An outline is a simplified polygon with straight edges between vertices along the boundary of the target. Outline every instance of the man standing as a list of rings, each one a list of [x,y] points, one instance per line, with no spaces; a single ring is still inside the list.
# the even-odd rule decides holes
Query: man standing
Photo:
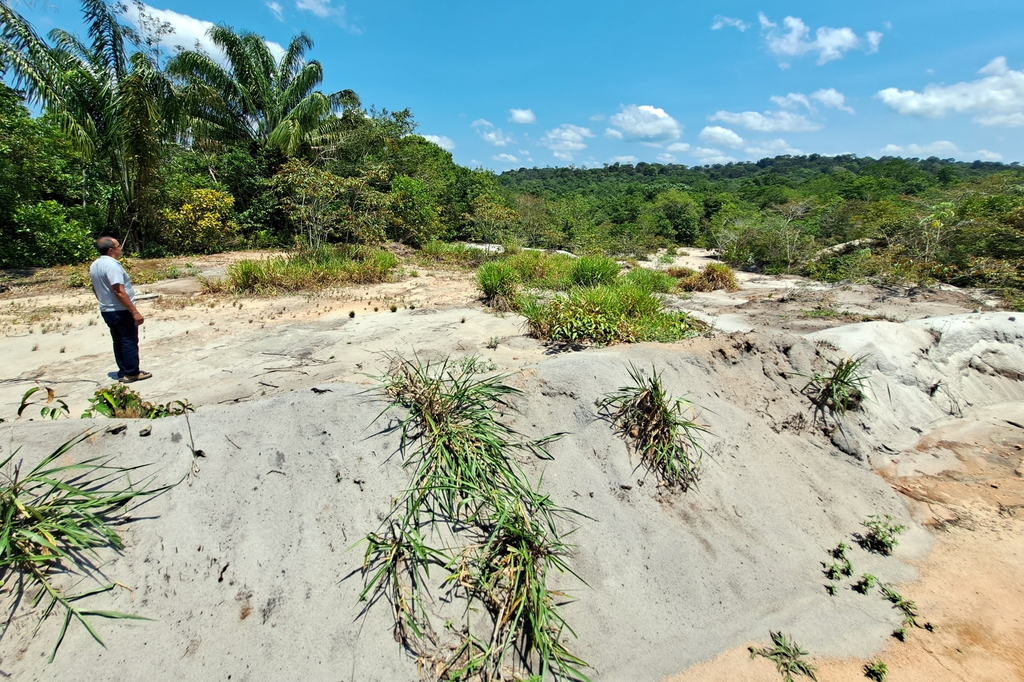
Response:
[[[138,328],[145,320],[134,305],[135,296],[129,276],[118,260],[122,252],[119,242],[111,237],[101,237],[95,244],[101,256],[91,264],[89,271],[93,289],[100,305],[101,315],[109,328],[113,342],[113,348],[118,370],[118,380],[125,384],[150,378],[152,374],[140,370],[138,338]]]

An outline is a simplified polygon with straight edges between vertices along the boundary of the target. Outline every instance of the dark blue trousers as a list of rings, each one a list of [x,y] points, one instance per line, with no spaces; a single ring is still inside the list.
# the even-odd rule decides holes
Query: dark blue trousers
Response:
[[[138,338],[138,328],[132,315],[128,310],[103,312],[101,314],[110,331],[113,342],[113,348],[118,370],[118,378],[128,375],[135,375],[139,373],[140,369]]]

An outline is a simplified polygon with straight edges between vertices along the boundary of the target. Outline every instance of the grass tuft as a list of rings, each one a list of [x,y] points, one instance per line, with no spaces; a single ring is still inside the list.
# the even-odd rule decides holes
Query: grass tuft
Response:
[[[618,434],[629,441],[633,450],[640,455],[641,463],[658,476],[660,484],[680,488],[684,491],[696,486],[699,476],[699,468],[705,449],[699,439],[709,431],[698,420],[693,404],[679,398],[672,398],[666,391],[660,374],[653,367],[650,376],[646,376],[641,369],[632,364],[627,368],[634,385],[623,387],[599,400],[597,404],[599,409],[613,424]]]
[[[751,658],[762,657],[772,660],[785,682],[794,682],[794,675],[809,677],[816,682],[816,667],[802,658],[808,655],[793,639],[780,632],[769,631],[774,646],[770,648],[749,647]]]
[[[848,410],[858,408],[864,398],[864,389],[867,379],[862,368],[867,358],[866,354],[851,359],[838,361],[830,375],[814,373],[801,391],[810,398],[815,407],[815,414],[821,414],[823,418],[826,412],[838,419],[844,418]]]
[[[382,249],[358,245],[341,245],[337,246],[324,246],[314,250],[303,250],[287,256],[257,260],[247,259],[231,264],[228,268],[226,281],[200,279],[205,289],[211,292],[233,291],[239,293],[262,294],[273,294],[283,291],[318,290],[344,284],[367,284],[387,281],[398,262],[394,254]]]
[[[615,260],[605,256],[583,256],[573,262],[570,274],[570,278],[573,284],[582,287],[589,287],[606,286],[614,284],[619,274],[621,268]]]
[[[651,270],[644,268],[634,268],[620,278],[621,280],[653,293],[669,293],[677,284],[676,279],[664,272]]]
[[[724,290],[730,292],[737,291],[739,287],[734,273],[730,267],[722,263],[708,263],[700,271],[687,276],[679,280],[679,289],[683,291],[704,292],[710,292],[718,290]],[[679,270],[688,270],[686,267]]]
[[[95,618],[147,620],[136,615],[83,607],[79,604],[87,598],[113,590],[116,584],[100,582],[98,587],[72,595],[53,581],[54,575],[103,578],[94,567],[100,564],[99,549],[123,550],[123,542],[115,529],[130,502],[157,494],[168,488],[148,488],[133,485],[129,476],[141,467],[118,467],[96,458],[73,464],[59,464],[73,447],[93,434],[88,432],[63,444],[23,476],[19,465],[11,465],[17,451],[0,463],[0,584],[15,593],[8,624],[13,618],[24,594],[32,595],[32,606],[43,604],[40,622],[56,611],[63,610],[63,624],[49,659],[52,663],[72,621],[81,624],[97,643],[104,645],[91,620]]]
[[[512,264],[505,260],[487,262],[480,267],[477,274],[478,285],[490,307],[500,311],[507,311],[513,308],[520,285],[519,276]]]
[[[887,556],[891,554],[893,549],[898,545],[897,536],[906,529],[903,525],[893,523],[893,517],[888,514],[883,516],[871,515],[861,524],[868,530],[860,537],[859,542],[864,549]]]

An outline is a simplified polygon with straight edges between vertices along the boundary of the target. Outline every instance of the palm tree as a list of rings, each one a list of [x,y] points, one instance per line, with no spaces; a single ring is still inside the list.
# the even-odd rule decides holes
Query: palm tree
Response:
[[[345,125],[339,113],[359,105],[358,96],[349,89],[327,95],[316,89],[324,77],[319,61],[306,61],[305,54],[314,44],[306,32],[294,37],[279,60],[275,59],[264,38],[251,32],[236,33],[231,27],[215,26],[208,31],[209,38],[224,54],[226,66],[202,51],[184,51],[168,62],[167,72],[181,83],[180,94],[183,108],[189,118],[187,127],[193,142],[246,143],[272,146],[291,156],[327,146],[341,139]]]
[[[120,230],[122,241],[132,241],[137,248],[143,247],[146,197],[155,184],[163,143],[169,138],[176,115],[175,97],[169,81],[160,71],[152,56],[141,48],[142,40],[132,27],[122,22],[116,11],[103,0],[81,0],[89,42],[60,29],[52,30],[47,43],[5,0],[0,0],[0,63],[29,101],[43,106],[57,121],[77,149],[100,163],[115,190],[108,204],[109,227]]]

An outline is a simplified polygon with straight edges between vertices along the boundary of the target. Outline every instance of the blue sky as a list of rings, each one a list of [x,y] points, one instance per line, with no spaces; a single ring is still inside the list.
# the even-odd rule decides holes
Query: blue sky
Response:
[[[525,166],[597,166],[611,162],[660,161],[695,165],[800,153],[954,157],[961,160],[1024,161],[1024,2],[1007,0],[832,3],[816,2],[538,2],[492,3],[461,0],[446,3],[340,0],[163,0],[150,9],[177,27],[169,42],[193,45],[211,21],[253,31],[281,45],[303,30],[316,42],[310,56],[324,63],[326,90],[353,88],[367,105],[413,111],[422,134],[451,150],[457,163],[503,170]],[[18,6],[41,30],[78,25],[78,3],[62,0]]]

